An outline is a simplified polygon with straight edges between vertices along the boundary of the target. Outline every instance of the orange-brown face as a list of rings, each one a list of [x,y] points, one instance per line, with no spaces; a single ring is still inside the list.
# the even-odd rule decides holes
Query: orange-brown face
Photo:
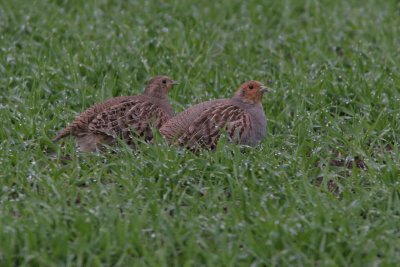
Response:
[[[260,103],[262,99],[263,93],[268,92],[268,88],[261,83],[262,82],[251,80],[253,81],[248,81],[242,84],[236,93],[236,96],[240,98],[245,102],[254,103]]]
[[[146,90],[148,93],[156,95],[166,95],[172,89],[173,85],[175,85],[179,83],[167,76],[156,76],[149,80]]]

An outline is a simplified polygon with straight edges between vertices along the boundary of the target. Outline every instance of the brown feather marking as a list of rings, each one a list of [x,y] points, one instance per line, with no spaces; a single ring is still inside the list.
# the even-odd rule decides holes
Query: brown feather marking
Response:
[[[55,142],[71,134],[77,136],[81,132],[87,131],[88,125],[96,116],[104,110],[114,105],[128,101],[133,98],[130,96],[119,96],[94,105],[87,109],[83,112],[78,115],[67,127],[58,133],[56,137],[53,138],[54,143]]]
[[[239,107],[229,104],[219,104],[205,109],[193,122],[188,128],[178,139],[178,143],[191,149],[197,149],[199,146],[214,149],[221,135],[221,131],[225,128],[231,141],[240,143],[245,130],[248,126],[248,131],[251,131],[251,123],[249,115]]]
[[[89,126],[89,130],[95,133],[111,136],[114,138],[120,137],[126,139],[124,140],[131,144],[134,137],[144,137],[148,142],[153,138],[152,130],[155,125],[158,128],[164,124],[171,116],[165,112],[159,107],[151,102],[147,101],[141,101],[137,100],[124,103],[123,104],[114,106],[111,110],[107,110],[97,117],[97,121],[94,120]]]

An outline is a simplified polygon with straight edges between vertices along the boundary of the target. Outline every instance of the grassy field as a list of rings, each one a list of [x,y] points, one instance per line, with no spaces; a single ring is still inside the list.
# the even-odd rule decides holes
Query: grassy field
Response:
[[[400,114],[400,6],[398,1],[285,0],[281,1],[230,0],[212,1],[82,1],[74,0],[44,1],[1,0],[0,8],[0,266],[397,266],[400,261],[400,166],[399,152]],[[147,78],[158,74],[166,74],[182,82],[170,93],[173,106],[178,112],[195,103],[209,99],[230,97],[243,80],[255,79],[267,82],[275,90],[266,96],[263,103],[268,120],[268,136],[258,148],[242,148],[222,143],[215,152],[197,154],[167,146],[159,136],[155,145],[142,144],[136,152],[122,145],[113,153],[77,155],[72,138],[63,144],[52,145],[51,138],[80,112],[94,103],[114,96],[136,94],[142,91]],[[73,158],[68,161],[61,160],[67,153]]]

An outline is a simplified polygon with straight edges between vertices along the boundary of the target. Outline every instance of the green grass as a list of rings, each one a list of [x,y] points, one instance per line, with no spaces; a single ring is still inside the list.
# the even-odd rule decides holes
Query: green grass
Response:
[[[400,7],[398,1],[285,0],[281,1],[230,0],[212,1],[134,1],[76,0],[42,1],[2,0],[0,7],[0,266],[355,266],[396,266],[400,261],[400,163],[399,152],[400,114]],[[73,139],[67,139],[63,147],[51,143],[51,138],[80,112],[92,104],[114,96],[136,94],[142,91],[147,78],[159,74],[166,74],[182,82],[170,94],[176,112],[207,99],[229,97],[242,82],[251,79],[271,81],[274,92],[266,96],[263,103],[268,120],[268,135],[258,148],[243,149],[230,145],[220,145],[215,152],[204,152],[199,155],[167,146],[160,137],[155,145],[142,144],[136,152],[121,146],[116,153],[76,155]],[[329,161],[348,157],[363,160],[369,169],[334,167]],[[61,157],[70,153],[73,160],[62,162]],[[324,177],[320,187],[315,182],[320,175]],[[52,152],[57,154],[56,160],[51,159]]]

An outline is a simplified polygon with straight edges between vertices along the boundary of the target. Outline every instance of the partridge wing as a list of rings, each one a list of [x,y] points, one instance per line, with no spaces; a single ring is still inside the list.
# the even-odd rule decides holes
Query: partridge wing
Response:
[[[228,137],[232,142],[241,143],[242,139],[246,139],[252,129],[251,121],[248,113],[239,107],[229,104],[219,104],[205,109],[189,126],[185,132],[178,138],[178,143],[191,149],[196,149],[200,147],[204,147],[214,149],[216,146],[222,132],[222,131],[226,131]]]
[[[89,126],[89,131],[104,134],[115,137],[122,137],[126,140],[130,140],[134,137],[145,137],[146,140],[151,140],[153,136],[152,133],[152,127],[155,126],[159,127],[168,120],[167,115],[155,104],[149,101],[144,101],[140,99],[135,99],[135,100],[111,107],[96,117]]]
[[[61,131],[52,141],[57,141],[71,134],[81,135],[87,132],[90,122],[98,115],[106,109],[118,104],[129,101],[133,97],[127,96],[119,96],[121,97],[116,97],[94,105],[87,109],[76,117],[70,125]]]

